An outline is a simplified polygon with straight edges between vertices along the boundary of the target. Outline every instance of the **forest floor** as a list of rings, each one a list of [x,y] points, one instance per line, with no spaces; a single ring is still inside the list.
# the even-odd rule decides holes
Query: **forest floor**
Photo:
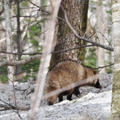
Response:
[[[102,86],[102,89],[98,89],[93,87],[82,87],[80,88],[81,96],[78,98],[74,96],[73,95],[74,99],[72,101],[64,100],[63,102],[54,104],[55,105],[50,106],[46,105],[42,105],[42,106],[36,114],[35,120],[110,120],[111,111],[112,83],[113,75],[110,74],[100,75],[100,82]],[[9,85],[3,84],[0,85],[0,120],[28,120],[27,116],[29,112],[25,111],[15,110],[10,107],[7,106],[12,105],[19,107],[23,107],[29,108],[30,106],[31,100],[31,96],[32,94],[27,95],[27,94],[32,87],[29,83],[16,83],[15,86],[15,91],[14,93],[13,85]],[[9,105],[6,104],[8,103]],[[21,115],[21,119],[20,117]]]

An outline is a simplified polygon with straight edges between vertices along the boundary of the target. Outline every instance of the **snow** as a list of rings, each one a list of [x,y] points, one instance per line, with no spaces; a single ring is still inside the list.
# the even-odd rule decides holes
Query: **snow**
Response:
[[[111,106],[112,88],[112,80],[113,76],[111,75],[102,75],[100,79],[100,82],[103,87],[100,91],[99,89],[92,87],[84,87],[80,88],[81,95],[79,98],[73,97],[74,99],[71,101],[65,100],[59,103],[57,103],[51,106],[45,105],[43,104],[35,115],[35,116],[34,120],[108,120],[110,119],[111,111]],[[31,95],[26,95],[25,97],[25,92],[21,91],[17,91],[16,93],[17,103],[18,106],[29,106],[31,102],[31,98],[30,100]],[[8,96],[13,96],[12,86],[5,85],[2,87],[1,85],[0,90],[0,98],[6,100],[6,101],[9,100],[9,103],[14,103],[13,98],[12,99],[8,99]],[[21,120],[16,112],[17,111],[10,110],[6,111],[0,111],[0,120]],[[28,120],[28,113],[31,111],[19,111],[19,113],[23,120]],[[16,84],[16,87],[20,86],[19,87],[19,89],[25,89],[30,85],[27,83],[23,84]],[[0,102],[0,104],[4,104],[2,103]]]

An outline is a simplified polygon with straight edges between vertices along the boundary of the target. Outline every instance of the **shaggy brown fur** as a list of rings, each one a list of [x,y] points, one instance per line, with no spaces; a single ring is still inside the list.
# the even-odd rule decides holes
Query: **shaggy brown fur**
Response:
[[[92,69],[85,67],[82,65],[72,61],[66,61],[62,62],[58,64],[49,72],[48,71],[47,77],[46,92],[46,93],[53,92],[55,90],[57,90],[67,86],[74,83],[82,81],[83,83],[79,85],[75,86],[75,84],[72,86],[74,87],[66,91],[62,92],[59,94],[52,96],[48,98],[48,104],[53,104],[57,99],[57,97],[59,97],[59,101],[62,101],[62,96],[64,95],[68,95],[67,98],[68,99],[70,100],[72,96],[73,93],[77,95],[79,95],[79,90],[77,89],[81,86],[87,85],[94,86],[98,88],[102,88],[101,87],[99,83],[99,79],[97,78],[95,78],[95,79],[91,81],[92,80],[86,80],[86,79],[95,75],[96,73],[96,71]]]

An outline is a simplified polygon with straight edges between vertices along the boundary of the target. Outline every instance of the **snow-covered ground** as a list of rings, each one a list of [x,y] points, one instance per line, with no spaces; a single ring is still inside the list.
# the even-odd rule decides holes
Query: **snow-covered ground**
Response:
[[[100,76],[100,82],[103,88],[101,90],[91,87],[82,87],[80,88],[81,94],[80,98],[73,97],[76,98],[71,101],[65,100],[63,102],[59,103],[57,103],[51,106],[43,105],[42,106],[36,114],[35,120],[110,120],[111,101],[112,91],[112,75],[104,75]],[[25,106],[29,107],[31,102],[31,95],[26,95],[26,91],[19,91],[31,87],[27,87],[29,86],[27,82],[26,84],[17,84],[16,86],[17,90],[15,94],[16,94],[16,99],[17,105],[21,107],[21,106],[25,107]],[[14,98],[13,89],[12,85],[0,85],[0,99],[12,104],[14,103]],[[16,112],[17,111],[10,110],[6,110],[8,111],[0,111],[0,120],[21,120]],[[28,112],[19,111],[19,113],[23,120],[28,120],[28,117],[27,119]],[[0,102],[0,104],[5,104],[2,102]]]

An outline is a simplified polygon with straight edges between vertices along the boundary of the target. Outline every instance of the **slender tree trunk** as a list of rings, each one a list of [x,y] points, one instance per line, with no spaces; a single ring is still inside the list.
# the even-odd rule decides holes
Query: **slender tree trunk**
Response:
[[[10,17],[11,17],[10,11],[9,0],[5,0],[4,3],[5,15],[6,29],[6,40],[7,48],[7,52],[13,52],[13,42],[12,38],[11,25],[11,21]],[[13,66],[8,66],[8,78],[9,82],[13,81],[14,79],[14,70],[15,70]],[[7,61],[13,61],[14,58],[12,54],[7,54]]]
[[[103,12],[102,1],[100,1],[100,5],[98,5],[97,10],[97,33],[98,39],[100,43],[100,44],[104,44],[105,40],[104,36],[105,32],[105,26],[103,18]],[[98,66],[104,66],[105,65],[104,62],[105,62],[104,49],[99,47],[98,48]],[[105,73],[105,69],[104,67],[101,71],[102,74],[102,72]]]
[[[20,53],[22,53],[22,49],[21,36],[20,23],[20,4],[19,0],[16,1],[17,7],[17,36],[16,40],[17,46],[17,52]],[[21,67],[20,65],[16,67],[16,74],[18,74],[22,72]],[[17,61],[21,60],[21,55],[19,54],[17,59],[19,60]]]
[[[43,53],[41,57],[41,62],[38,74],[36,87],[35,91],[32,105],[32,109],[29,116],[29,120],[34,120],[34,116],[35,112],[39,109],[39,106],[41,102],[44,88],[46,77],[46,75],[48,71],[48,67],[50,62],[51,56],[52,55],[47,53],[50,53],[52,50],[52,44],[54,41],[55,28],[57,15],[58,15],[58,11],[60,6],[61,0],[52,0],[50,1],[50,5],[49,7],[51,10],[51,14],[48,19],[45,23],[45,27],[49,29],[48,30],[45,34],[45,42],[43,48]]]
[[[74,0],[62,0],[61,6],[64,8],[67,14],[69,21],[73,27],[78,33],[79,35],[84,36],[85,30],[86,32],[87,22],[87,16],[89,0],[80,0],[82,1]],[[56,34],[55,38],[56,42],[55,51],[57,51],[70,48],[77,47],[79,45],[84,44],[83,41],[77,39],[69,28],[66,23],[62,20],[60,19],[64,19],[64,13],[62,9],[63,8],[60,8],[59,13],[59,18],[57,22],[56,30]],[[53,65],[57,63],[61,60],[66,59],[70,59],[79,60],[83,62],[85,57],[85,49],[81,48],[83,49],[75,50],[63,53],[55,54],[52,56],[51,65]]]
[[[114,63],[115,61],[114,70],[114,78],[113,82],[112,97],[112,120],[119,120],[120,118],[120,1],[118,0],[114,1],[112,1],[112,24],[113,22],[112,31],[112,38],[114,41]]]
[[[103,7],[104,11],[103,16],[104,14],[104,20],[106,23],[106,27],[105,25],[106,30],[105,33],[106,31],[106,36],[107,40],[105,40],[105,44],[109,46],[112,46],[113,42],[112,37],[112,21],[111,6],[112,0],[104,0],[105,3],[106,1],[106,5],[108,5]],[[114,62],[114,52],[109,51],[105,50],[105,62],[108,64],[110,64]],[[106,69],[108,71],[106,72],[111,72],[113,70],[113,66],[110,67]]]
[[[17,47],[18,53],[21,53],[22,51],[21,40],[20,42],[21,36],[20,23],[20,5],[19,0],[16,1],[17,5]],[[21,55],[18,55],[18,60],[20,60],[21,59]]]

